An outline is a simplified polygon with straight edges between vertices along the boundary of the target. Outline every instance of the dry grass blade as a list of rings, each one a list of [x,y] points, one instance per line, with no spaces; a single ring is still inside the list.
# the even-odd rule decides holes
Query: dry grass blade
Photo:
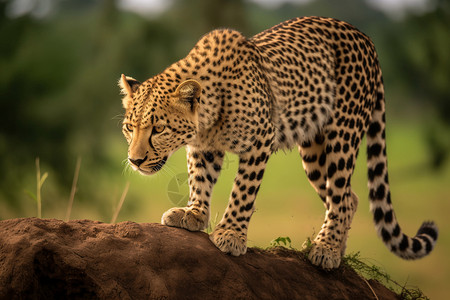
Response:
[[[68,207],[67,210],[65,220],[66,222],[69,221],[73,204],[74,199],[76,191],[77,183],[79,175],[79,172],[81,164],[81,157],[78,157],[77,160],[74,176],[71,190]]]
[[[41,210],[41,195],[40,190],[41,192],[41,187],[40,164],[39,157],[37,157],[35,162],[36,164],[36,170],[37,188],[36,192],[37,210],[37,217],[40,218],[42,217]]]
[[[127,183],[121,197],[117,208],[116,209],[114,214],[112,218],[110,223],[114,224],[115,223],[121,209],[126,196],[129,188],[130,183],[128,181]]]
[[[374,296],[376,300],[380,300],[379,299],[375,292],[368,281],[363,277],[361,277],[365,282],[370,289]]]
[[[43,185],[48,176],[47,172],[42,175],[42,177],[41,178],[40,167],[40,161],[38,156],[36,159],[36,176],[37,182],[36,199],[35,197],[37,204],[37,214],[38,218],[42,218],[42,212],[41,205],[42,207],[41,190]]]

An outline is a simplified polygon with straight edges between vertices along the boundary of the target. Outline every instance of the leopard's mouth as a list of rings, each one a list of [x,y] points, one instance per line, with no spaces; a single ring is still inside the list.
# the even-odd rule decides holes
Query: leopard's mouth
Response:
[[[136,170],[138,171],[143,175],[151,175],[157,172],[162,169],[162,168],[165,164],[168,158],[168,156],[166,156],[161,159],[161,160],[157,162],[152,162],[141,166]]]

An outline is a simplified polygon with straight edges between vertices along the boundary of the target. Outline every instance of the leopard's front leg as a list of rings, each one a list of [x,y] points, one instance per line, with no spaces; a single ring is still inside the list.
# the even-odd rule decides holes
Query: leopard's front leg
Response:
[[[178,207],[172,208],[163,214],[161,223],[165,225],[187,229],[191,231],[199,231],[205,229],[208,225],[210,213],[210,199],[213,187],[216,182],[220,172],[224,156],[224,153],[219,151],[199,151],[191,147],[186,147],[187,151],[188,168],[189,176],[189,185],[190,191],[188,207]]]
[[[246,253],[247,231],[250,219],[254,211],[254,202],[262,180],[266,164],[270,154],[269,152],[261,152],[256,155],[240,155],[239,167],[227,208],[222,219],[211,234],[210,239],[221,251],[236,256]]]

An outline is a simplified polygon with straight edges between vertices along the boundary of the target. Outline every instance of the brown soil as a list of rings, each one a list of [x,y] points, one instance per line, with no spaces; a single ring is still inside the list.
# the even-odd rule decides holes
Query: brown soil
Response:
[[[235,257],[224,254],[214,247],[205,233],[188,231],[156,224],[140,224],[128,222],[113,225],[89,220],[65,221],[28,218],[0,221],[0,299],[377,299],[400,299],[396,295],[375,281],[365,281],[347,266],[327,272],[311,265],[301,253],[281,248],[266,250],[250,248],[245,256]]]

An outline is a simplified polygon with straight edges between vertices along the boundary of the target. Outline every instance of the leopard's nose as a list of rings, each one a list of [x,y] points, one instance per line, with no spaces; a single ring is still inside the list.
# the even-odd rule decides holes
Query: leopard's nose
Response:
[[[147,159],[147,155],[145,158],[141,159],[133,159],[129,157],[128,159],[130,162],[131,163],[137,167],[138,167]]]

